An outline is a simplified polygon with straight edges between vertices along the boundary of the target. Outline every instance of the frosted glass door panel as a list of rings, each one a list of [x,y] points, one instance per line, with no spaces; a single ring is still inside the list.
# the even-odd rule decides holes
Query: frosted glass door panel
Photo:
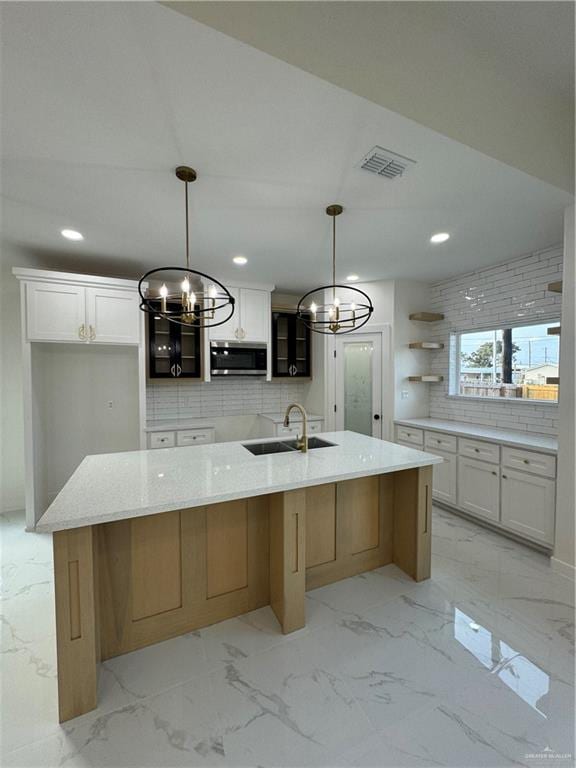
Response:
[[[373,342],[348,342],[344,346],[344,429],[353,431],[372,436],[373,409],[372,405],[373,395],[372,366]]]
[[[380,438],[382,434],[382,339],[381,334],[356,334],[336,340],[335,350],[336,354],[335,421],[337,430],[347,430]]]

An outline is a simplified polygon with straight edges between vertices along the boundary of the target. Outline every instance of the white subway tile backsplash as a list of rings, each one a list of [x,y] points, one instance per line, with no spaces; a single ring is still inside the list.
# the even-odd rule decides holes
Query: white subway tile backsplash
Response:
[[[147,389],[147,420],[182,419],[236,415],[249,415],[264,412],[281,411],[292,402],[304,399],[309,385],[298,381],[272,382],[231,379],[207,383],[172,382],[168,384],[149,383]]]
[[[431,290],[431,310],[444,313],[445,319],[431,328],[430,340],[445,342],[445,349],[433,355],[430,366],[434,373],[444,374],[445,382],[430,385],[430,417],[450,419],[493,426],[508,426],[515,429],[554,435],[558,429],[557,407],[553,405],[531,405],[505,400],[466,400],[449,397],[449,341],[451,332],[494,327],[508,323],[554,320],[560,317],[561,295],[548,293],[547,284],[562,279],[562,248],[558,246],[521,257],[510,262],[474,272],[435,284]]]

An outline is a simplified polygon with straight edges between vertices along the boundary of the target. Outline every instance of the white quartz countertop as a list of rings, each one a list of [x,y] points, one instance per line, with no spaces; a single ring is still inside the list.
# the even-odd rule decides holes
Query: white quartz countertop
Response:
[[[265,418],[277,424],[283,423],[285,416],[285,412],[268,412],[258,414],[260,417]],[[301,414],[297,409],[293,409],[290,414],[290,423],[297,422],[302,422],[302,418]],[[324,417],[308,413],[307,416],[308,421],[315,421],[322,420]]]
[[[441,458],[425,452],[351,432],[325,432],[320,437],[335,444],[331,447],[310,450],[306,453],[292,452],[260,456],[253,456],[242,443],[273,442],[277,439],[221,443],[207,445],[126,452],[88,456],[82,462],[37,524],[37,532],[50,532],[261,495],[367,476],[388,473],[442,462]]]
[[[430,418],[416,418],[404,420],[396,420],[394,424],[417,428],[448,433],[459,436],[475,438],[517,447],[536,450],[556,454],[558,450],[558,438],[527,432],[491,427],[470,423]]]
[[[146,432],[171,431],[193,429],[199,429],[214,428],[214,420],[196,418],[198,419],[175,419],[152,421],[148,422],[144,428]]]

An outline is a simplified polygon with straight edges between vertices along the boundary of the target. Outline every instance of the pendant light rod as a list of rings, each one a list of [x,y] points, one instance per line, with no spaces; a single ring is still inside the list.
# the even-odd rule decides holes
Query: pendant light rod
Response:
[[[175,171],[175,174],[177,178],[185,183],[185,224],[186,236],[185,240],[186,256],[186,266],[189,270],[190,265],[189,248],[189,212],[188,189],[188,184],[194,182],[197,178],[197,174],[195,170],[187,166],[178,166]]]
[[[332,217],[332,285],[336,286],[336,217],[340,215],[344,210],[342,205],[338,204],[332,204],[325,209],[328,216]],[[333,301],[335,298],[335,293],[336,289],[334,286],[333,291]]]

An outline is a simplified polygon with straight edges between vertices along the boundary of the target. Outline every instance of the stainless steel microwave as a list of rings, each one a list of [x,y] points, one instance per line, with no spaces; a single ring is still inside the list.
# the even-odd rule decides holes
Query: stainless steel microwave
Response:
[[[267,344],[211,341],[210,346],[210,367],[212,376],[220,376],[224,375],[235,376],[251,375],[256,376],[265,376],[267,372]]]

